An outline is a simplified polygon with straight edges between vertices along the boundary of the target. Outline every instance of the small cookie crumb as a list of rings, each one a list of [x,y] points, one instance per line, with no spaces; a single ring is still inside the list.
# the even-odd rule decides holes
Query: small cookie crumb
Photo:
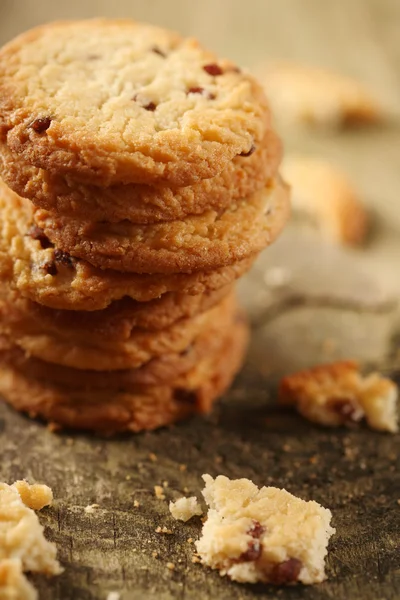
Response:
[[[166,567],[170,570],[175,570],[175,564],[171,562],[167,562],[169,563],[166,563]]]
[[[119,594],[121,593],[117,592],[113,591],[114,592],[109,592],[108,597],[107,595],[107,600],[120,600],[121,595]]]
[[[157,558],[159,555],[160,554],[156,551],[154,551],[153,550],[152,555],[153,558]]]
[[[201,507],[198,502],[195,496],[188,498],[183,497],[174,502],[170,501],[169,508],[172,515],[176,520],[180,520],[185,522],[195,516],[199,516],[203,514]]]
[[[24,504],[30,508],[38,511],[42,509],[42,508],[51,504],[53,500],[53,492],[47,485],[37,484],[30,485],[26,480],[18,480],[12,485],[18,492]]]
[[[139,501],[138,500],[134,500],[133,504],[134,508],[139,508],[141,505]]]
[[[161,486],[157,485],[155,485],[154,488],[155,495],[158,499],[163,500],[165,499],[165,494],[163,493],[163,489]]]
[[[191,558],[192,563],[196,564],[197,563],[201,563],[201,560],[197,554],[196,554],[192,556],[192,560]]]
[[[96,513],[94,512],[101,507],[100,506],[99,504],[91,504],[93,505],[89,505],[84,508],[85,513],[90,514]]]
[[[166,534],[170,535],[173,534],[172,530],[171,530],[164,526],[162,527],[158,526],[155,530],[156,533]]]
[[[372,429],[394,433],[398,431],[398,416],[397,412],[398,390],[394,382],[375,373],[366,376],[362,376],[358,363],[351,361],[343,361],[322,365],[293,374],[282,379],[279,390],[279,395],[281,404],[295,405],[300,414],[306,418],[316,423],[327,426],[351,425],[364,419]]]
[[[154,453],[149,453],[148,458],[149,456],[150,461],[155,462],[157,462],[158,458],[156,454]]]
[[[187,470],[187,465],[185,464],[181,464],[179,465],[179,469],[182,473],[183,472]]]

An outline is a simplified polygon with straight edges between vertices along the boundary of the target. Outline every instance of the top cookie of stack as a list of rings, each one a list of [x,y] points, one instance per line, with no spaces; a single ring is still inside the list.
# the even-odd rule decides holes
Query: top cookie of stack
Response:
[[[50,242],[63,251],[98,268],[137,273],[188,273],[225,267],[252,257],[275,239],[287,218],[288,203],[284,186],[276,175],[281,156],[280,142],[270,127],[270,115],[262,89],[254,79],[226,60],[219,60],[196,42],[159,28],[126,20],[97,19],[92,21],[52,23],[25,33],[6,46],[0,55],[0,173],[5,182],[19,195],[30,199],[35,206],[33,218]]]

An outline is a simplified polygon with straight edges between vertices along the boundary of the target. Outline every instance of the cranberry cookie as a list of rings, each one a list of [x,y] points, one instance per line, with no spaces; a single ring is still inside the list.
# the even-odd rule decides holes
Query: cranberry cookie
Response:
[[[0,53],[0,133],[2,141],[25,161],[39,167],[97,185],[108,185],[114,183],[166,183],[177,186],[185,186],[221,173],[235,156],[249,154],[261,143],[270,124],[270,117],[265,95],[260,85],[249,75],[241,72],[233,63],[219,58],[202,48],[195,40],[183,38],[166,30],[128,20],[95,19],[87,21],[67,21],[47,24],[22,34],[4,47]]]

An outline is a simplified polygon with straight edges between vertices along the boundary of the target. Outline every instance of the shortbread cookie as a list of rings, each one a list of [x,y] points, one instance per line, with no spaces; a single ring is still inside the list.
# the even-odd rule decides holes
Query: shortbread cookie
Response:
[[[311,158],[294,156],[285,158],[283,166],[283,175],[292,188],[292,199],[293,209],[303,213],[315,221],[328,238],[337,243],[354,245],[362,243],[365,239],[368,229],[368,215],[356,190],[344,174],[337,168],[326,161]]]
[[[148,275],[133,274],[95,268],[86,261],[73,259],[69,254],[53,248],[47,239],[38,234],[33,226],[32,204],[27,200],[20,198],[4,185],[0,183],[0,210],[2,217],[0,221],[0,278],[8,281],[25,296],[34,301],[56,309],[75,310],[100,310],[107,307],[110,303],[126,296],[141,302],[153,300],[168,292],[178,292],[182,294],[198,295],[219,289],[232,283],[250,268],[256,257],[252,256],[227,267],[187,274],[162,275],[158,274]]]
[[[11,558],[20,560],[24,571],[43,573],[49,575],[59,574],[62,570],[56,558],[56,548],[54,544],[47,541],[44,536],[44,531],[34,511],[25,505],[15,486],[10,486],[4,483],[0,483],[0,562]],[[4,387],[2,382],[0,387]]]
[[[14,353],[7,350],[0,351],[0,393],[5,400],[19,410],[44,419],[61,426],[91,430],[108,434],[120,431],[133,431],[150,430],[167,425],[196,413],[204,413],[209,411],[213,403],[229,386],[233,378],[241,366],[248,338],[248,330],[244,322],[238,321],[224,339],[224,344],[216,354],[213,353],[201,361],[191,370],[173,380],[160,385],[136,385],[134,389],[126,391],[122,387],[102,388],[77,387],[81,377],[75,377],[75,386],[59,384],[30,376],[28,364],[30,359],[22,355],[18,361],[13,361]]]
[[[29,355],[40,358],[45,361],[70,367],[77,369],[101,371],[111,371],[137,368],[154,358],[167,354],[184,352],[194,342],[201,332],[208,329],[216,321],[222,330],[230,325],[237,309],[234,297],[230,295],[215,307],[192,318],[179,320],[168,328],[156,332],[137,329],[132,329],[130,337],[126,340],[122,341],[91,339],[89,334],[86,340],[77,340],[70,336],[68,331],[59,331],[57,335],[45,331],[41,328],[39,323],[30,330],[16,327],[14,323],[10,323],[5,314],[0,323],[0,333],[9,337]]]
[[[10,152],[7,146],[0,147],[0,174],[5,182],[18,194],[29,199],[36,205],[47,210],[54,210],[57,214],[85,220],[115,222],[126,220],[136,223],[145,224],[161,221],[184,219],[187,215],[200,214],[207,210],[223,210],[236,201],[249,196],[265,186],[267,182],[276,175],[281,158],[281,142],[271,129],[266,135],[261,145],[248,157],[237,157],[229,163],[222,173],[210,179],[204,179],[191,186],[174,188],[163,186],[154,186],[136,184],[116,185],[105,188],[81,184],[69,177],[65,177],[35,167],[21,160],[19,156]]]
[[[38,594],[36,590],[23,573],[21,560],[17,559],[8,559],[4,560],[0,560],[0,598],[3,600],[38,600]]]
[[[90,21],[69,21],[47,24],[22,34],[4,47],[0,53],[0,132],[3,142],[30,164],[99,185],[117,183],[149,183],[160,182],[178,186],[191,185],[200,179],[212,177],[220,173],[235,156],[250,154],[262,141],[269,126],[269,112],[262,88],[250,75],[242,73],[235,65],[201,48],[195,40],[186,40],[166,30],[128,20],[95,19]]]
[[[284,378],[280,385],[280,403],[295,405],[299,412],[308,419],[321,425],[330,426],[350,425],[365,419],[370,427],[375,430],[394,432],[398,431],[398,390],[394,382],[375,373],[365,376],[360,373],[359,365],[355,362],[347,361],[318,366],[314,368],[299,372]]]
[[[280,63],[259,69],[260,79],[263,83],[274,114],[281,119],[293,123],[301,123],[334,128],[379,122],[384,118],[383,110],[376,98],[359,82],[348,77],[322,69],[294,63]]]
[[[221,475],[214,479],[209,475],[203,475],[205,487],[202,493],[209,507],[207,518],[203,525],[202,538],[195,544],[203,564],[219,570],[221,575],[226,575],[233,580],[244,583],[262,582],[276,584],[289,584],[299,582],[306,584],[319,583],[325,579],[324,564],[329,539],[335,531],[330,524],[332,512],[313,501],[306,502],[292,495],[285,490],[272,487],[264,487],[260,489],[248,479],[231,480]]]
[[[183,221],[174,221],[149,225],[136,225],[126,221],[114,224],[78,220],[41,209],[36,210],[34,216],[35,223],[58,249],[83,259],[100,268],[141,273],[161,273],[165,274],[184,273],[227,266],[251,256],[273,242],[282,230],[288,218],[290,209],[288,187],[277,179],[268,187],[249,198],[236,202],[223,212],[210,210],[200,215],[188,217]]]

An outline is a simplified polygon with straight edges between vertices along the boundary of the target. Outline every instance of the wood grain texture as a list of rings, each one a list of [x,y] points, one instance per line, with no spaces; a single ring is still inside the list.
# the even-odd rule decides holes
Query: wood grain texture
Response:
[[[338,134],[282,131],[287,149],[325,157],[342,167],[358,187],[373,216],[373,231],[367,248],[356,252],[328,246],[318,235],[294,222],[276,244],[265,252],[239,290],[253,320],[253,334],[246,367],[223,402],[208,420],[194,419],[170,429],[142,435],[105,440],[84,435],[56,434],[0,404],[0,480],[11,482],[19,478],[45,482],[54,489],[55,505],[40,512],[49,537],[57,543],[65,574],[54,579],[34,578],[43,600],[105,600],[109,591],[121,592],[121,600],[252,600],[259,598],[290,600],[397,600],[400,596],[400,438],[360,429],[327,431],[313,426],[291,413],[275,407],[275,383],[282,374],[309,365],[338,358],[359,358],[365,366],[378,366],[395,377],[400,365],[399,291],[400,229],[399,193],[400,135],[396,120],[385,126]],[[75,18],[99,15],[135,17],[172,27],[197,36],[220,53],[251,66],[270,57],[293,59],[328,67],[361,78],[396,111],[400,103],[400,47],[398,41],[400,6],[397,0],[247,0],[205,0],[195,3],[184,0],[85,0],[70,0],[62,5],[48,0],[0,0],[0,43],[32,25],[58,18]],[[186,540],[199,537],[200,520],[184,524],[173,521],[168,510],[168,501],[188,492],[199,495],[203,472],[251,478],[257,483],[281,486],[306,499],[312,498],[332,509],[337,534],[333,537],[328,558],[328,580],[319,586],[284,589],[237,585],[192,562],[193,545]],[[153,487],[167,481],[166,500],[156,499]],[[172,535],[155,533],[158,525],[172,530]],[[94,502],[100,506],[89,515],[83,509]],[[167,562],[175,563],[175,571],[167,569]]]

